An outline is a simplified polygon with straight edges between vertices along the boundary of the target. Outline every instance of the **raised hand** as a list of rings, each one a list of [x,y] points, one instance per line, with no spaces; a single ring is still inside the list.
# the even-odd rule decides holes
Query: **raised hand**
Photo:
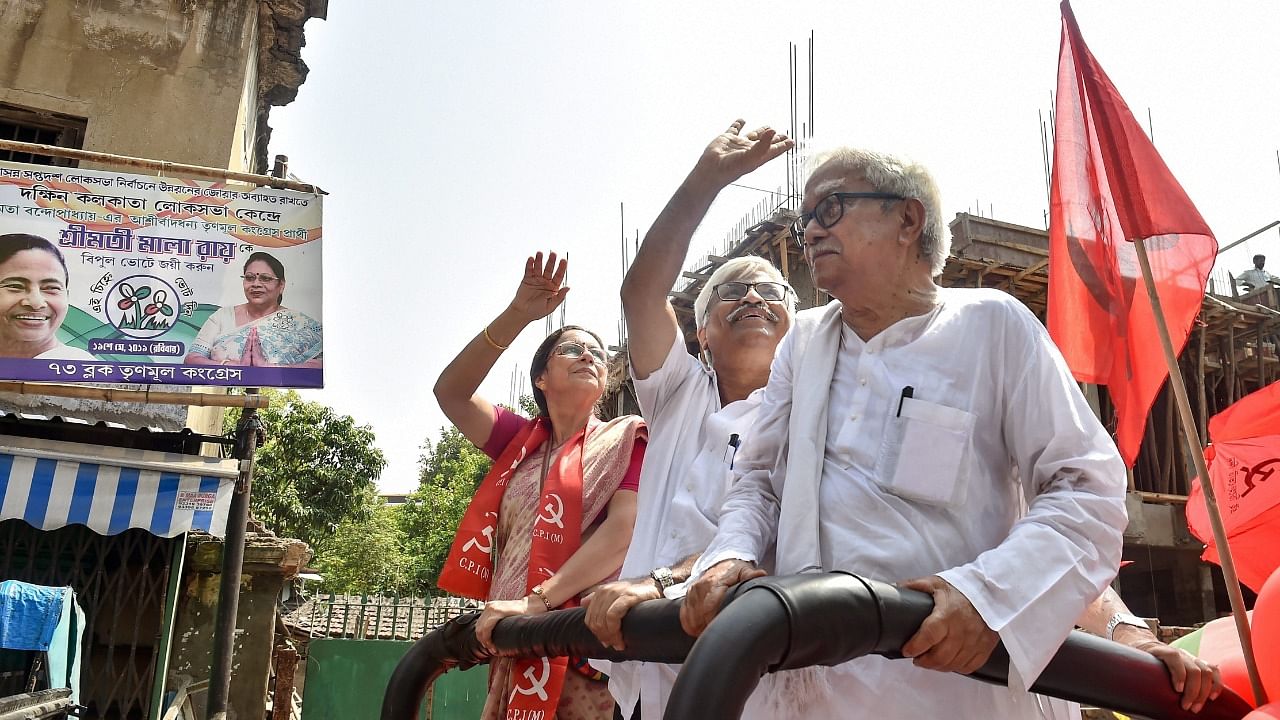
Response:
[[[740,134],[745,124],[745,120],[739,119],[733,122],[726,131],[718,136],[707,146],[699,160],[695,172],[709,173],[720,185],[726,185],[751,172],[773,159],[783,154],[794,146],[794,141],[766,125],[744,135]]]
[[[527,323],[547,316],[561,304],[569,290],[563,283],[567,268],[567,259],[560,259],[557,263],[557,255],[553,252],[549,253],[544,264],[542,251],[527,259],[523,278],[510,305],[511,309],[521,316]]]

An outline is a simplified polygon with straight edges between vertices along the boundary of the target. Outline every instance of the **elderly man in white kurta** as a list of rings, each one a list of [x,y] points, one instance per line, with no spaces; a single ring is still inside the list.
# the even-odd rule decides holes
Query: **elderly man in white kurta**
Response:
[[[691,356],[667,296],[681,271],[694,231],[719,192],[728,184],[788,150],[793,142],[766,127],[743,134],[741,119],[710,143],[649,231],[623,283],[622,299],[629,330],[629,366],[640,409],[650,427],[649,450],[642,470],[635,528],[619,581],[602,586],[584,600],[588,625],[607,644],[621,647],[620,621],[626,611],[640,602],[661,597],[664,590],[688,578],[693,561],[715,535],[720,506],[728,490],[737,448],[746,442],[777,345],[790,326],[797,297],[779,271],[763,257],[739,257],[722,264],[707,281],[693,306],[701,359]],[[660,719],[676,675],[676,666],[649,663],[594,663],[611,675],[610,687],[624,718]]]
[[[777,353],[750,443],[737,458],[738,478],[723,507],[717,536],[698,562],[681,616],[687,632],[700,633],[715,614],[729,586],[763,573],[756,565],[776,543],[776,574],[845,570],[932,593],[936,609],[901,650],[909,659],[864,658],[824,671],[803,671],[803,683],[785,673],[766,677],[748,707],[748,714],[795,717],[842,717],[857,712],[875,718],[967,717],[1039,718],[1041,701],[1026,692],[1087,606],[1115,576],[1125,527],[1124,468],[1114,445],[1089,408],[1042,326],[1020,302],[995,290],[940,289],[934,283],[948,252],[936,189],[924,168],[881,155],[844,149],[820,159],[806,186],[800,228],[815,281],[837,301],[800,314]],[[984,664],[999,639],[1012,657],[1010,689],[960,677]]]

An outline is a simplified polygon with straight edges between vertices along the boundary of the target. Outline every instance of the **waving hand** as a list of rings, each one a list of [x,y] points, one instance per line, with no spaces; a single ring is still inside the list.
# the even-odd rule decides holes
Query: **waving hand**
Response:
[[[523,278],[509,307],[528,322],[546,317],[562,303],[570,289],[563,284],[567,269],[567,259],[560,259],[557,263],[557,255],[553,252],[549,253],[544,264],[542,251],[527,259]]]

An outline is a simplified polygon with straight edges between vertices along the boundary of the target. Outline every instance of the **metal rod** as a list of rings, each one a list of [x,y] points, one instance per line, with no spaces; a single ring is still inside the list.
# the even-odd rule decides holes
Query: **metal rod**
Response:
[[[1220,248],[1216,254],[1220,255],[1224,252],[1280,224],[1280,220],[1277,220],[1225,246]]]
[[[168,673],[170,666],[173,633],[177,612],[178,597],[180,593],[186,546],[189,533],[184,532],[172,540],[168,585],[166,591],[161,633],[156,650],[156,664],[151,703],[148,715],[149,720],[160,720],[164,711],[164,701]]]
[[[1224,578],[1252,689],[1258,706],[1267,702],[1254,657],[1250,628],[1231,551],[1217,504],[1216,496],[1204,456],[1203,448],[1191,410],[1187,392],[1172,344],[1166,320],[1155,284],[1143,238],[1138,238],[1133,241],[1169,372],[1169,382],[1174,394],[1184,436],[1197,473],[1202,481],[1201,486]]]
[[[319,187],[310,184],[264,175],[234,171],[225,169],[128,156],[10,140],[0,140],[0,150],[3,150],[94,162],[109,165],[158,171],[162,173],[218,180],[226,180],[309,193],[325,193]]]
[[[247,407],[242,410],[236,433],[236,456],[241,462],[241,471],[230,506],[224,540],[217,615],[215,621],[213,650],[209,689],[205,716],[209,720],[224,720],[227,716],[238,609],[252,481],[253,463],[262,427],[255,408]]]
[[[110,402],[130,402],[211,407],[266,408],[269,404],[269,398],[261,395],[229,395],[195,392],[187,393],[116,389],[86,386],[37,383],[17,381],[0,381],[0,392],[10,392],[22,395],[37,395],[99,400]]]

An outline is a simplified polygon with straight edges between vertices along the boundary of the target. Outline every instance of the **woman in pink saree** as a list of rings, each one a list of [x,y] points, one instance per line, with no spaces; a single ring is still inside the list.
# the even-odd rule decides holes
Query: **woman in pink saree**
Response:
[[[605,388],[607,355],[598,336],[577,326],[566,326],[547,336],[535,354],[530,373],[539,416],[528,420],[475,394],[498,358],[525,326],[550,314],[564,299],[566,261],[539,253],[527,261],[522,282],[509,306],[481,331],[443,371],[434,389],[441,408],[463,435],[494,459],[493,468],[481,483],[463,519],[438,585],[453,593],[488,601],[476,625],[476,637],[492,652],[492,628],[500,618],[572,606],[591,587],[616,575],[629,545],[636,509],[636,491],[646,437],[643,422],[634,415],[600,422],[594,409]],[[490,665],[490,688],[482,718],[539,717],[566,720],[611,719],[614,704],[604,680],[584,664],[565,658],[494,658]]]

